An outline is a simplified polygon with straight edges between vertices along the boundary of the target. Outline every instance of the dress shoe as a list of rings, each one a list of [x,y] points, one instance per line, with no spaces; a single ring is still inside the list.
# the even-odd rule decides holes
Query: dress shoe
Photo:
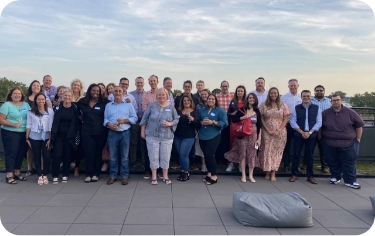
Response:
[[[291,176],[289,180],[289,182],[295,182],[297,178],[296,176]]]
[[[111,185],[112,184],[116,181],[117,181],[117,178],[111,178],[107,181],[107,185]]]
[[[310,177],[311,178],[307,178],[307,181],[311,183],[312,184],[317,184],[316,180],[314,178]]]
[[[128,183],[128,178],[123,178],[122,181],[122,185],[127,185]]]

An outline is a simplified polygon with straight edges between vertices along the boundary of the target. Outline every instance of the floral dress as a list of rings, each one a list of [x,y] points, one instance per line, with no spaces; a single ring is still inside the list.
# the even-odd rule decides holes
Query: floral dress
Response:
[[[265,171],[278,170],[282,157],[287,138],[287,134],[285,126],[280,132],[281,132],[279,136],[274,136],[269,134],[263,126],[262,131],[261,144],[259,156],[260,158],[260,165],[264,172]],[[280,128],[280,124],[281,125],[285,116],[289,116],[291,113],[288,107],[282,102],[280,108],[267,108],[263,102],[259,108],[260,111],[266,126],[271,130],[276,130],[276,128]]]

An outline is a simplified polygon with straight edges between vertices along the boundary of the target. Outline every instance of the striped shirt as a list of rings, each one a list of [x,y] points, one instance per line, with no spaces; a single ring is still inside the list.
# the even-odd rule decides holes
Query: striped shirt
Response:
[[[311,103],[314,104],[318,105],[320,109],[322,112],[327,109],[331,107],[331,100],[327,97],[322,98],[324,99],[318,100],[314,97],[311,99]]]

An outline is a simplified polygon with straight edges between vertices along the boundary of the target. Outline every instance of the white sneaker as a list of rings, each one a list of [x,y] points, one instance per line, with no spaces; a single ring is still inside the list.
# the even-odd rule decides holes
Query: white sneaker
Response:
[[[68,179],[68,177],[64,177],[66,176],[62,177],[62,183],[67,183]]]
[[[231,172],[232,171],[234,166],[233,163],[229,163],[227,169],[226,170],[227,172]]]
[[[53,178],[53,184],[58,184],[58,178]]]
[[[346,184],[344,185],[355,189],[359,189],[362,187],[356,182],[351,183],[353,184],[348,183],[344,183]]]
[[[75,167],[75,163],[73,161],[70,165],[70,166],[73,170]]]
[[[331,178],[330,183],[331,184],[337,184],[341,181],[336,179],[337,178]]]
[[[207,172],[207,168],[206,165],[202,165],[201,170],[203,172]]]

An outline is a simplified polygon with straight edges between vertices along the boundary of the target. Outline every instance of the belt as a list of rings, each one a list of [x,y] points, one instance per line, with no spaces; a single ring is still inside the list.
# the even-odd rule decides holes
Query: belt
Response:
[[[111,131],[115,133],[122,133],[128,131],[129,131],[129,129],[121,131],[114,131],[110,129],[108,130]]]

